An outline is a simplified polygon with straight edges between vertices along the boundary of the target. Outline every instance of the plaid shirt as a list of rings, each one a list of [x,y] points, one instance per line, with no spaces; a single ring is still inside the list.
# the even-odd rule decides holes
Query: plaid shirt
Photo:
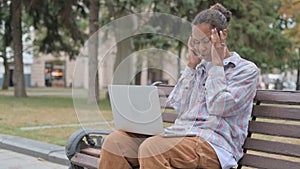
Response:
[[[207,141],[216,146],[223,148],[232,154],[237,161],[243,156],[242,147],[247,134],[248,122],[251,114],[253,101],[256,91],[259,71],[255,64],[242,58],[237,53],[232,52],[231,57],[224,59],[224,67],[218,66],[212,66],[211,62],[203,61],[194,69],[187,67],[167,100],[167,104],[173,107],[179,114],[179,115],[175,122],[174,126],[181,126],[189,130],[189,132],[194,133],[203,138]]]

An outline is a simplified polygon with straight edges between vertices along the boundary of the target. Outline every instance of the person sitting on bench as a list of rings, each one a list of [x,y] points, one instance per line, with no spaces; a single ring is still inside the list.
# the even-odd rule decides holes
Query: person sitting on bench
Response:
[[[195,136],[166,138],[159,136],[148,136],[120,131],[112,132],[105,140],[101,151],[99,169],[129,169],[138,166],[142,169],[161,169],[184,168],[202,168],[207,169],[230,168],[236,165],[238,160],[243,156],[242,146],[247,135],[248,121],[251,113],[253,101],[256,91],[259,71],[255,64],[240,57],[238,53],[234,52],[229,52],[226,42],[227,34],[227,27],[231,17],[231,12],[220,4],[217,4],[208,9],[201,11],[195,18],[192,23],[192,34],[189,40],[189,58],[187,66],[185,70],[174,89],[169,96],[167,101],[168,105],[172,106],[179,114],[174,124],[169,130],[184,130],[197,135]]]

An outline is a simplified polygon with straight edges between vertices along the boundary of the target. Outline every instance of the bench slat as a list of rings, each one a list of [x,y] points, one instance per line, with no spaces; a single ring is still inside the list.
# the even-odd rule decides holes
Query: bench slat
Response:
[[[81,151],[82,153],[90,155],[96,157],[100,157],[101,150],[100,149],[92,148],[83,148],[85,149],[81,149]]]
[[[160,103],[161,107],[161,108],[168,109],[173,109],[173,107],[167,106],[166,107],[166,102],[167,98],[159,98]]]
[[[247,138],[244,144],[243,148],[247,149],[248,150],[252,150],[264,152],[269,153],[284,155],[295,157],[300,157],[300,145],[287,143],[282,143],[273,141],[261,140],[251,138]]]
[[[270,118],[275,119],[292,120],[300,121],[300,108],[293,108],[283,107],[265,106],[254,106],[253,109],[252,115],[258,117]]]
[[[174,86],[167,85],[163,85],[161,86],[157,86],[158,90],[159,96],[166,96],[166,97],[170,94],[173,89]]]
[[[256,133],[270,135],[277,136],[281,136],[295,138],[300,138],[300,131],[299,129],[300,125],[283,124],[279,123],[257,122],[259,121],[250,121],[249,123],[249,127],[248,131],[252,133]]]
[[[76,153],[71,159],[71,162],[76,165],[84,167],[91,169],[97,169],[98,167],[99,158],[80,153]]]
[[[259,156],[251,154],[245,154],[243,158],[239,161],[239,164],[246,166],[258,168],[271,169],[284,169],[282,168],[291,169],[299,169],[300,163],[300,162],[295,162],[286,160],[278,159],[267,157]]]
[[[261,103],[284,104],[295,104],[300,105],[300,92],[298,91],[285,91],[267,90],[257,90],[255,99],[256,101],[260,101]]]

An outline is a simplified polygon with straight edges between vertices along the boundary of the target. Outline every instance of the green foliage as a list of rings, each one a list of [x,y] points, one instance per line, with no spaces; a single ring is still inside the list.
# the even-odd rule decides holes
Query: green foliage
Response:
[[[290,50],[293,54],[289,57],[286,57],[285,60],[291,69],[297,69],[298,73],[299,76],[300,74],[300,65],[299,67],[300,61],[300,54],[298,50],[300,49],[300,28],[299,24],[300,20],[300,1],[298,0],[280,0],[282,1],[279,7],[279,12],[280,16],[278,18],[276,25],[275,25],[283,30],[285,34],[293,40],[293,44]],[[298,77],[297,80],[297,90],[299,90],[300,88],[300,77]]]
[[[87,28],[86,24],[83,19],[84,19],[88,16],[87,12],[87,8],[83,2],[79,0],[54,1],[50,0],[38,1],[40,0],[24,0],[24,4],[28,19],[34,27],[36,36],[34,44],[38,49],[39,52],[48,53],[58,56],[60,56],[61,52],[65,52],[72,58],[78,55],[80,47],[83,45],[86,36],[83,32]]]
[[[275,25],[277,21],[278,15],[278,7],[280,4],[280,0],[269,0],[265,1],[257,0],[253,0],[249,1],[244,1],[248,4],[243,4],[238,9],[233,3],[228,3],[227,8],[232,11],[233,15],[233,19],[230,24],[229,33],[229,38],[228,42],[230,49],[236,51],[241,54],[241,56],[256,63],[260,68],[262,64],[266,64],[270,67],[280,67],[284,59],[285,58],[291,55],[287,49],[291,47],[292,41],[287,37],[283,33],[281,28]],[[267,68],[262,67],[263,71],[266,71]],[[228,1],[223,1],[226,6],[225,2],[230,2]],[[234,8],[231,8],[231,4],[232,4]]]
[[[1,41],[0,39],[1,52],[3,52],[5,51],[8,46],[10,46],[11,42],[12,42],[11,29],[10,23],[11,21],[11,16],[10,5],[8,1],[6,0],[2,0],[0,4],[0,22],[1,20],[2,24],[0,24],[0,29],[1,29],[0,33]],[[5,57],[3,53],[1,55],[1,57]]]

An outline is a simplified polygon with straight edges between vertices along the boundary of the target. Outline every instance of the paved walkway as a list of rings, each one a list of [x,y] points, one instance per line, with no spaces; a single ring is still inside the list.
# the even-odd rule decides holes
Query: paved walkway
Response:
[[[7,135],[3,134],[0,134],[0,168],[3,169],[68,169],[69,162],[65,154],[65,148],[62,146],[55,145],[38,141],[16,136]]]
[[[47,161],[41,158],[38,158],[27,155],[22,154],[7,150],[1,149],[0,150],[0,163],[1,169],[68,169],[68,166],[58,164]]]

